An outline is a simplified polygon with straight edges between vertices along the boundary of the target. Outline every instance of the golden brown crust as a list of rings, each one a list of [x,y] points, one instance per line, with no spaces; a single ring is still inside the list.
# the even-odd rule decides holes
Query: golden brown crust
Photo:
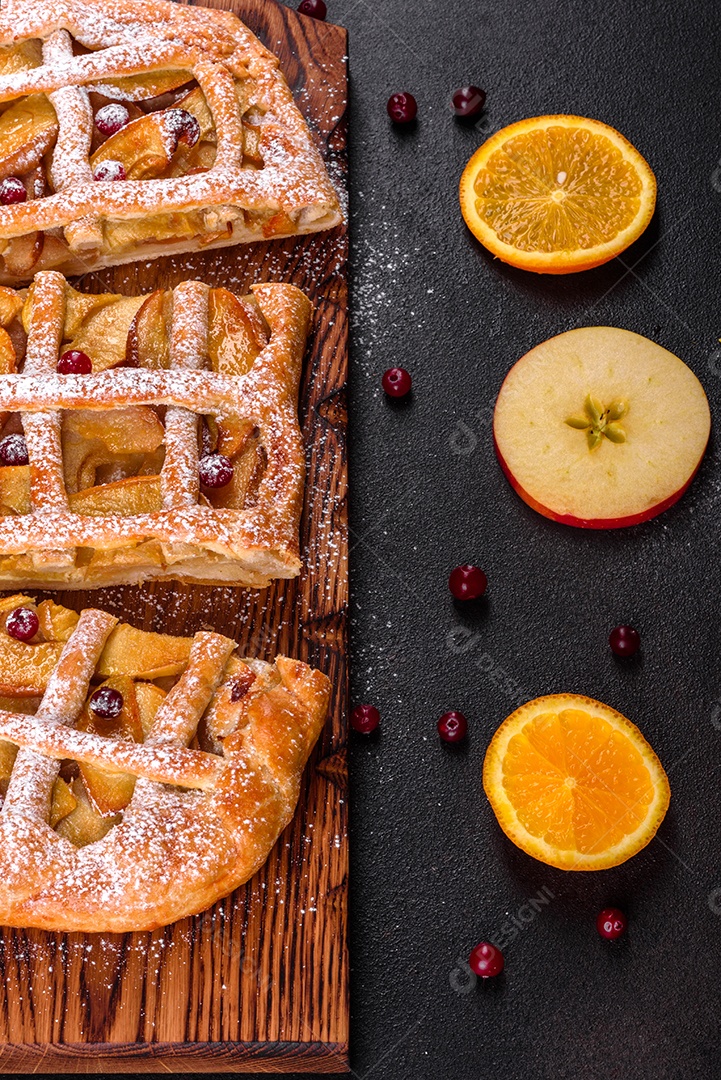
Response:
[[[10,249],[0,259],[0,283],[18,284],[40,269],[56,269],[71,274],[143,258],[311,232],[335,226],[342,221],[338,201],[317,150],[274,57],[232,13],[153,0],[4,0],[0,12],[0,47],[36,40],[43,41],[42,57],[0,76],[0,102],[18,100],[30,95],[47,95],[57,117],[57,140],[48,152],[53,192],[20,204],[0,207],[0,252],[7,240],[60,230],[39,244],[28,262],[17,261],[17,252]],[[147,77],[180,70],[201,88],[212,119],[214,158],[210,166],[178,175],[172,170],[123,182],[95,182],[90,161],[94,119],[88,93],[131,102],[149,99]],[[158,215],[196,213],[191,234],[166,229],[156,232],[146,224]],[[37,152],[4,157],[5,176],[35,164]],[[243,158],[247,135],[246,117],[257,120],[250,160]],[[141,222],[141,230],[121,241],[114,225]],[[73,40],[85,50],[74,56]]]
[[[297,392],[312,307],[303,293],[291,285],[263,284],[252,287],[256,308],[224,290],[211,290],[200,282],[183,282],[167,297],[171,303],[168,369],[119,366],[87,375],[59,375],[56,369],[62,341],[79,325],[82,345],[82,304],[97,304],[111,338],[115,311],[132,304],[139,318],[143,301],[114,296],[86,297],[71,290],[60,273],[47,270],[36,277],[22,313],[28,336],[22,373],[0,374],[0,413],[21,415],[30,464],[26,478],[0,470],[0,586],[82,588],[159,578],[265,586],[273,579],[295,577],[300,568],[298,532],[304,479],[304,456],[296,412]],[[156,481],[150,473],[109,483],[102,479],[68,490],[69,460],[78,444],[77,430],[67,430],[68,411],[80,417],[103,411],[107,417],[127,415],[116,410],[141,409],[141,433],[156,424],[165,456]],[[231,499],[198,490],[198,414],[214,414],[238,455]],[[233,331],[219,315],[209,330],[209,303],[214,297],[244,318],[237,332],[245,350],[232,355],[249,364],[242,374],[222,371],[234,344]],[[219,355],[220,371],[206,368],[211,339]],[[166,406],[164,429],[148,407]],[[255,319],[266,336],[258,343],[251,337]],[[128,455],[108,454],[108,461],[122,466]],[[6,481],[15,485],[13,496],[4,493]],[[162,292],[148,299],[164,303]],[[234,486],[243,474],[246,488]],[[8,311],[15,308],[6,289]]]
[[[248,879],[259,868],[295,811],[302,772],[327,715],[330,685],[325,676],[298,661],[278,657],[273,665],[231,657],[235,643],[215,633],[196,634],[184,672],[159,708],[144,742],[138,745],[106,738],[106,765],[113,760],[117,769],[133,772],[128,747],[145,759],[145,779],[137,779],[129,804],[102,838],[78,847],[48,825],[49,793],[57,767],[57,745],[53,740],[62,725],[70,744],[83,733],[72,731],[79,703],[88,691],[88,662],[79,665],[77,657],[92,655],[91,670],[115,621],[102,612],[86,611],[66,643],[57,669],[62,679],[50,677],[37,718],[0,715],[1,736],[24,748],[19,751],[0,816],[0,924],[63,931],[117,932],[150,929],[200,911]],[[202,715],[210,715],[218,702],[226,708],[231,701],[235,728],[221,739],[221,756],[187,748]],[[174,786],[148,779],[148,762],[164,765],[177,760],[182,751],[188,772],[176,775]],[[68,707],[57,722],[58,686]],[[206,759],[215,762],[212,776],[200,781]],[[191,778],[195,760],[197,787],[176,786]],[[5,660],[5,631],[0,648],[0,678]],[[153,634],[144,634],[141,651],[152,647]]]

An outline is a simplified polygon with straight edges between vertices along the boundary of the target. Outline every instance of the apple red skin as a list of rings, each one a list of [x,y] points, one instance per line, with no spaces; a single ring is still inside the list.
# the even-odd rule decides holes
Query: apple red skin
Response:
[[[640,513],[620,518],[581,519],[571,515],[558,514],[537,502],[517,481],[500,452],[494,433],[494,446],[502,471],[517,494],[533,509],[545,517],[565,525],[581,528],[600,530],[633,526],[654,518],[675,504],[689,488],[699,469],[706,449],[707,443],[696,467],[686,483],[677,491],[663,501]]]

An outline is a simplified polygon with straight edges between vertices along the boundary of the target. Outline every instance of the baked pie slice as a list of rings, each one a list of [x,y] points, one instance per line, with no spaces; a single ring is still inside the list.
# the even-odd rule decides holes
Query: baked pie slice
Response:
[[[120,932],[151,929],[203,910],[250,878],[264,863],[274,843],[295,812],[303,769],[323,726],[328,710],[330,683],[324,675],[301,662],[278,656],[272,664],[236,656],[236,642],[216,633],[202,632],[189,639],[139,631],[101,610],[87,609],[80,615],[48,600],[36,605],[30,597],[17,595],[0,601],[0,878],[0,924],[60,931]]]
[[[272,53],[230,12],[156,0],[4,0],[0,6],[0,283],[24,283],[38,270],[56,269],[73,274],[130,261],[328,229],[342,222],[339,203],[319,153]]]
[[[261,587],[299,573],[299,526],[304,480],[304,456],[297,416],[297,391],[311,312],[309,299],[293,285],[260,284],[246,298],[193,280],[140,297],[80,294],[56,271],[39,272],[29,290],[20,292],[0,286],[0,586],[81,588],[163,578]]]

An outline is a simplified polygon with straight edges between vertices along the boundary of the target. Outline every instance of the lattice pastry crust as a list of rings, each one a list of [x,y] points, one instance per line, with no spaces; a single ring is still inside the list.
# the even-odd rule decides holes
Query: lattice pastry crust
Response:
[[[237,658],[232,639],[202,631],[191,640],[138,631],[101,610],[86,609],[80,616],[47,600],[36,607],[29,597],[15,596],[0,602],[0,757],[0,924],[63,931],[119,932],[150,929],[203,910],[250,878],[260,867],[296,809],[302,772],[327,716],[330,685],[326,676],[300,662],[279,656],[273,664]],[[5,627],[7,615],[19,606],[36,612],[41,629],[30,644],[13,639]],[[122,709],[111,719],[99,717],[93,703],[110,691],[121,697]]]
[[[304,457],[296,410],[298,384],[311,311],[307,297],[292,285],[256,285],[246,298],[190,280],[144,297],[78,294],[55,270],[39,273],[27,294],[0,287],[0,463],[0,560],[0,583],[28,587],[91,587],[159,578],[265,587],[272,579],[294,577],[300,570],[298,533],[303,491]],[[91,374],[58,374],[66,355],[80,353],[93,365]]]
[[[0,180],[21,180],[27,200],[0,206],[0,283],[19,284],[41,269],[55,269],[74,274],[138,259],[317,231],[338,225],[342,218],[338,201],[317,149],[274,57],[232,13],[156,0],[2,0],[0,12]]]

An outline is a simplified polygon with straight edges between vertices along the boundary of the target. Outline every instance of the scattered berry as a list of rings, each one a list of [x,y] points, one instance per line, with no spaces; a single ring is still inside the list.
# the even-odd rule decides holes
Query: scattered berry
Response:
[[[619,625],[612,630],[609,636],[609,644],[614,654],[620,657],[626,658],[634,656],[639,650],[641,642],[639,632],[629,625]]]
[[[450,711],[443,714],[438,721],[437,726],[438,732],[442,740],[451,743],[456,743],[461,741],[466,737],[468,728],[466,717],[461,712],[455,711]]]
[[[393,122],[397,124],[406,124],[411,122],[416,118],[417,112],[417,103],[415,98],[409,93],[394,93],[389,99],[387,105],[387,112]]]
[[[27,192],[25,186],[19,178],[15,177],[9,177],[0,182],[0,205],[7,205],[21,203],[27,200]]]
[[[465,86],[455,91],[452,98],[453,108],[457,117],[464,119],[472,119],[478,117],[484,108],[486,97],[485,91],[476,86]]]
[[[110,159],[100,162],[93,173],[93,179],[98,182],[109,181],[123,181],[127,179],[125,168],[120,161]]]
[[[18,466],[29,464],[29,459],[25,437],[20,434],[11,434],[0,440],[0,464],[7,466]]]
[[[504,958],[502,952],[489,942],[481,942],[472,951],[469,957],[469,965],[474,973],[482,978],[496,977],[504,970]]]
[[[70,350],[63,353],[60,357],[57,364],[57,371],[62,374],[90,374],[92,371],[92,362],[85,352],[78,350]]]
[[[14,609],[8,616],[6,623],[6,631],[12,637],[20,641],[27,642],[31,641],[35,636],[39,629],[39,620],[35,611],[30,608],[22,607]]]
[[[596,922],[597,929],[602,938],[609,940],[614,940],[619,938],[625,931],[627,927],[627,919],[623,912],[616,908],[608,908],[603,910],[598,914]]]
[[[117,717],[123,709],[124,701],[122,694],[117,690],[111,687],[101,687],[101,688],[94,692],[89,701],[89,706],[95,714],[103,719],[113,719]]]
[[[95,116],[95,125],[98,131],[105,137],[109,137],[115,134],[127,125],[130,121],[130,114],[127,108],[120,103],[111,103],[100,108]]]
[[[326,19],[327,13],[326,3],[322,0],[302,0],[298,7],[298,11],[306,15],[322,21]]]
[[[406,396],[410,392],[412,384],[412,380],[408,371],[402,368],[390,368],[384,374],[382,378],[382,385],[385,392],[388,396],[395,398],[401,398]]]
[[[221,488],[226,486],[233,480],[234,470],[232,462],[224,455],[217,453],[211,453],[200,459],[199,466],[199,476],[201,484],[209,488]]]
[[[371,705],[358,705],[353,710],[351,716],[351,724],[353,729],[363,734],[369,734],[377,728],[380,722],[380,714],[377,708]]]
[[[191,147],[195,146],[200,137],[201,131],[199,122],[193,114],[183,108],[170,108],[165,115],[165,121],[178,142],[182,142]]]
[[[449,590],[454,598],[461,601],[475,600],[483,596],[486,591],[488,585],[486,574],[476,566],[466,564],[456,567],[450,574],[448,581]]]

